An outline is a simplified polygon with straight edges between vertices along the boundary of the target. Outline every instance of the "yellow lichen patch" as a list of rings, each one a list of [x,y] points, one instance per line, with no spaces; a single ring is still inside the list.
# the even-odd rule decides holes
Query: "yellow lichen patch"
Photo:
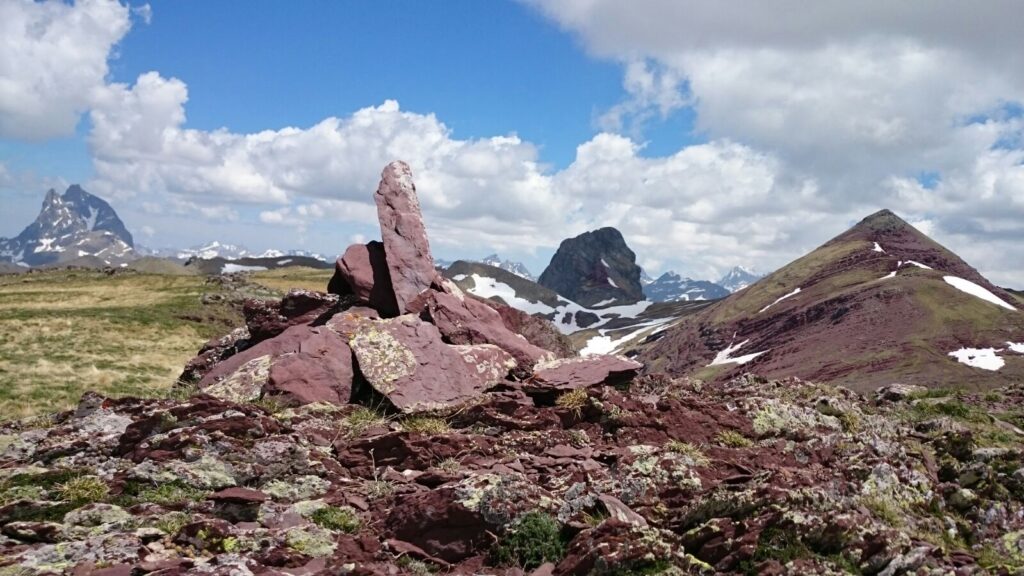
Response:
[[[266,355],[255,358],[244,364],[229,376],[216,384],[206,387],[203,392],[225,400],[242,403],[254,401],[259,398],[263,387],[267,382],[272,359],[271,355]]]
[[[383,327],[367,326],[353,336],[350,341],[350,345],[356,356],[361,371],[368,381],[381,393],[387,395],[395,390],[394,382],[415,372],[417,361],[412,351],[396,339]]]

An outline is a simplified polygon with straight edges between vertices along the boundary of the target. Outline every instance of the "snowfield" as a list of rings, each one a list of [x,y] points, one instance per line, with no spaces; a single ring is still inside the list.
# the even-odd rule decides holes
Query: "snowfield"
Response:
[[[229,273],[244,272],[263,271],[267,271],[267,268],[262,266],[249,266],[234,264],[229,263],[224,265],[221,272],[225,274]]]
[[[1015,307],[1003,301],[994,294],[985,288],[968,280],[953,276],[944,276],[944,281],[961,291],[1012,311],[1016,311]]]
[[[733,358],[731,356],[732,353],[738,350],[749,342],[749,340],[745,340],[739,344],[735,345],[730,344],[727,348],[717,353],[715,357],[708,366],[713,366],[733,363],[742,365],[751,361],[759,356],[768,352],[769,350],[762,351]]]
[[[950,356],[956,358],[958,362],[973,367],[991,371],[997,371],[1005,365],[1005,360],[995,353],[1002,351],[994,348],[985,348],[981,349],[967,348],[962,348],[947,354]]]

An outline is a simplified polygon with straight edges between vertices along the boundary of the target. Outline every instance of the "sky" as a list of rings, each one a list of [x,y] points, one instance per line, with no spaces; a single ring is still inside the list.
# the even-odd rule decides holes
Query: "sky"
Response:
[[[1024,38],[1016,27],[1024,9],[1016,0],[964,3],[957,0],[849,1],[507,0],[280,2],[161,0],[148,2],[0,0],[0,236],[14,236],[36,216],[46,190],[76,183],[111,202],[139,243],[153,248],[196,246],[215,240],[262,249],[307,249],[330,255],[379,236],[372,196],[382,168],[391,160],[405,159],[413,170],[433,250],[440,259],[479,258],[495,251],[540,273],[561,240],[604,225],[619,228],[649,274],[672,269],[696,278],[716,279],[737,264],[768,272],[805,253],[877,210],[887,207],[953,250],[997,284],[1024,288]]]

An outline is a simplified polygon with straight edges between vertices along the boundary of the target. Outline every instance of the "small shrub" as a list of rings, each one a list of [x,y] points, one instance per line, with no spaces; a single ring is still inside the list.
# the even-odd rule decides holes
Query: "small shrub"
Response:
[[[361,522],[353,509],[349,507],[344,507],[326,506],[315,511],[310,517],[312,521],[320,527],[339,531],[347,533],[355,533],[359,529]]]
[[[716,437],[717,441],[721,444],[728,447],[739,448],[749,447],[753,445],[752,441],[738,432],[731,430],[722,430]]]
[[[83,504],[97,502],[104,499],[109,494],[109,488],[102,480],[95,476],[90,476],[79,476],[68,480],[58,486],[58,492],[61,499],[76,503]]]
[[[175,482],[173,482],[139,490],[136,499],[141,502],[146,502],[158,504],[162,506],[168,506],[179,505],[188,502],[193,502],[203,500],[208,494],[206,491]]]
[[[534,569],[546,562],[558,562],[565,555],[565,543],[560,533],[560,525],[554,518],[544,512],[530,512],[521,517],[503,536],[491,551],[497,564],[507,566],[516,566],[526,570]]]
[[[286,406],[281,400],[273,396],[264,396],[250,403],[264,410],[270,415],[274,415],[284,411]]]
[[[697,466],[707,466],[710,462],[709,460],[699,448],[689,443],[677,440],[670,440],[664,445],[664,449],[670,452],[678,454],[689,458]]]
[[[402,556],[396,560],[396,565],[414,576],[429,576],[435,573],[436,569],[429,564],[423,561],[415,559],[409,556]]]
[[[587,405],[589,398],[586,389],[581,388],[562,393],[555,401],[556,406],[568,409],[578,416],[582,413],[583,408]]]
[[[387,480],[379,479],[375,479],[368,482],[368,496],[373,499],[378,499],[385,498],[393,494],[395,489],[393,483]]]
[[[568,431],[568,435],[571,445],[577,448],[581,448],[590,445],[590,439],[586,431],[584,430],[573,429]]]
[[[447,421],[440,418],[424,416],[416,416],[404,419],[401,423],[403,430],[412,433],[421,433],[431,435],[443,434],[449,432],[451,429]]]

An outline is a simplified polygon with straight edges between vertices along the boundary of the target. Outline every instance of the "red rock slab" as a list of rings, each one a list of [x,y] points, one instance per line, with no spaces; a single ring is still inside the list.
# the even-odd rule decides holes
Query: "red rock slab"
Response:
[[[349,344],[354,353],[359,371],[372,387],[387,398],[400,410],[406,413],[438,409],[462,404],[475,398],[485,389],[504,380],[516,364],[513,357],[494,345],[451,345],[444,343],[438,328],[410,314],[395,318],[384,320],[355,319],[343,329],[350,333]]]
[[[423,291],[428,289],[437,275],[434,265],[415,187],[409,165],[400,161],[394,161],[386,167],[374,197],[377,208],[386,260],[397,306],[400,311],[407,311],[407,306]]]
[[[538,362],[552,359],[555,355],[549,351],[530,343],[525,337],[508,329],[502,319],[501,315],[492,307],[474,298],[468,297],[452,282],[445,280],[440,285],[441,290],[436,290],[426,293],[422,299],[423,305],[423,312],[439,330],[447,342],[455,344],[492,344],[511,354],[522,369],[528,370]]]
[[[267,501],[269,498],[266,494],[260,491],[248,488],[238,487],[231,487],[215,492],[206,498],[210,500],[237,503],[259,503]]]
[[[569,390],[607,384],[615,384],[634,377],[643,366],[641,363],[618,356],[608,355],[593,355],[579,358],[560,359],[538,364],[526,388],[542,390]]]

